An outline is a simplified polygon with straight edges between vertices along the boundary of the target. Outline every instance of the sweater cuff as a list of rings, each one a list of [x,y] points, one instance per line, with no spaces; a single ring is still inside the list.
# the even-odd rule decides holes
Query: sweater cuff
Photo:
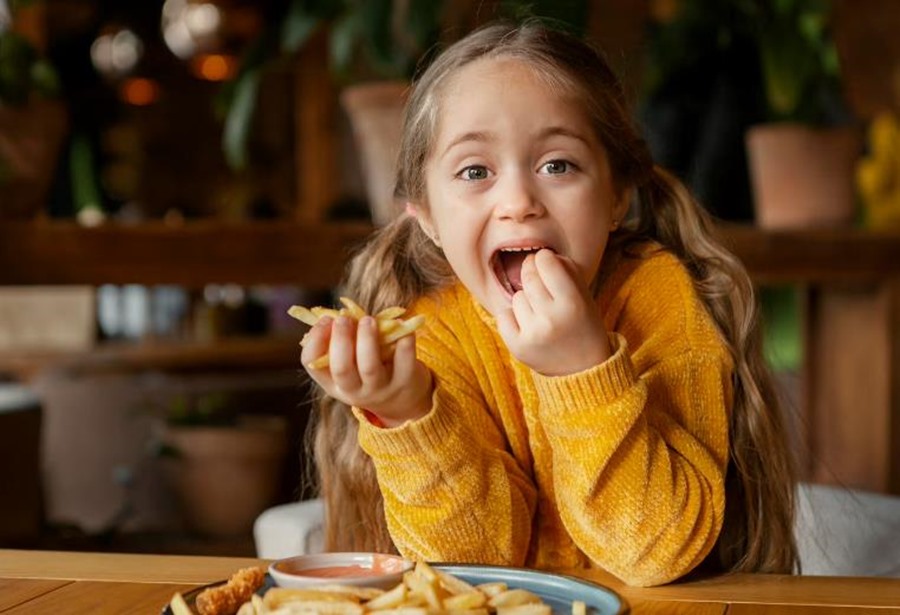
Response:
[[[612,332],[609,339],[614,354],[604,362],[581,372],[560,376],[544,376],[534,371],[533,378],[537,394],[542,403],[542,407],[565,408],[572,405],[573,399],[580,407],[596,407],[612,403],[617,400],[636,383],[637,379],[628,351],[627,343],[621,335]]]
[[[379,427],[369,422],[362,409],[353,406],[352,410],[359,423],[358,441],[364,451],[373,458],[421,455],[423,450],[434,451],[453,446],[450,442],[459,438],[456,434],[461,424],[457,417],[454,421],[454,413],[448,410],[452,402],[450,396],[438,385],[433,393],[431,410],[423,417],[392,428]]]

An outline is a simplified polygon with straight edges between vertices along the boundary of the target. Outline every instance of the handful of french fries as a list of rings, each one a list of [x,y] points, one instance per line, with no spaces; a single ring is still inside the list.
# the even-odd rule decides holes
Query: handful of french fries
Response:
[[[388,360],[392,355],[397,341],[406,336],[410,335],[423,324],[425,319],[423,315],[414,316],[406,320],[399,319],[406,312],[405,308],[397,306],[387,308],[374,315],[377,326],[381,356],[382,360]],[[347,316],[358,321],[368,315],[363,308],[351,299],[341,296],[340,301],[344,307],[340,309],[321,307],[308,308],[297,305],[290,307],[287,313],[294,318],[311,326],[316,324],[323,317],[336,318],[340,316]],[[307,364],[311,369],[323,369],[329,366],[329,357],[327,353]],[[305,347],[306,339],[305,335],[300,345]]]
[[[510,589],[502,581],[474,586],[452,575],[436,569],[423,562],[418,562],[414,569],[404,574],[403,581],[389,590],[357,586],[325,585],[302,589],[276,587],[268,589],[262,597],[254,593],[237,611],[237,615],[363,615],[374,613],[381,615],[454,615],[464,613],[468,615],[552,615],[552,608],[537,595],[524,589]],[[193,615],[181,595],[177,593],[171,603],[173,614],[178,615]],[[586,615],[586,604],[581,601],[573,601],[571,615]]]

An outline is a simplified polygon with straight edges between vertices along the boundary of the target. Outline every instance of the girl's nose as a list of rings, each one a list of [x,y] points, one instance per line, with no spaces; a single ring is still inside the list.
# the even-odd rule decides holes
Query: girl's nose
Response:
[[[537,190],[525,179],[509,177],[503,184],[497,196],[497,205],[494,211],[500,219],[507,219],[517,221],[521,221],[543,215],[545,210]]]

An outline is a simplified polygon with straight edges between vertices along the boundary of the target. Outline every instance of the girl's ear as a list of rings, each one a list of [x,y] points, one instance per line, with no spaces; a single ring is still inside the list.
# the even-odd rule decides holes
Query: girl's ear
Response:
[[[405,208],[406,214],[414,217],[422,230],[439,248],[441,245],[429,215],[427,209],[417,204],[411,202],[407,202]]]

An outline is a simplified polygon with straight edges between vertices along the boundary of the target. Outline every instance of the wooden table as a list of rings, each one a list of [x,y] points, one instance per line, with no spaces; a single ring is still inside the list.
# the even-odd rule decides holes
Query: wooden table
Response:
[[[226,578],[240,567],[263,564],[263,560],[237,558],[0,550],[0,614],[53,613],[57,615],[90,613],[129,614],[157,614],[174,593]],[[627,600],[633,614],[760,615],[849,613],[853,615],[900,613],[900,580],[840,577],[795,577],[775,575],[736,575],[653,588],[631,588],[600,572],[581,572],[581,576],[613,588]]]

